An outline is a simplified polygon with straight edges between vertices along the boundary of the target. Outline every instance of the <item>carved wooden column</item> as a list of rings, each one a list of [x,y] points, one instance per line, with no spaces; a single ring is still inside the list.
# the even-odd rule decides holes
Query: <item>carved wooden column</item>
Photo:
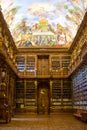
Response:
[[[50,109],[51,111],[52,103],[52,85],[53,81],[51,79],[50,82]]]
[[[1,22],[0,25],[0,47],[2,47],[3,38],[2,37],[2,31]]]
[[[35,93],[36,91],[35,95],[36,99],[35,97],[36,100],[36,112],[38,108],[37,107],[38,106],[37,103],[37,90],[38,92],[37,87],[37,80],[34,81],[35,85]]]
[[[61,109],[63,109],[63,79],[61,79]]]

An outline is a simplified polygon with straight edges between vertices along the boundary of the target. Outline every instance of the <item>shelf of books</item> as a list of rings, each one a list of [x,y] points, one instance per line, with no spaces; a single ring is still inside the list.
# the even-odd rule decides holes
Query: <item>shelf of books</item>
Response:
[[[26,59],[26,70],[27,74],[34,74],[35,72],[35,56],[27,56]]]
[[[35,81],[33,80],[28,80],[24,79],[26,80],[18,80],[16,83],[16,108],[20,110],[21,111],[22,109],[24,113],[24,109],[26,111],[36,111],[36,99],[37,101],[36,96]]]
[[[25,94],[26,98],[25,101],[26,107],[30,108],[29,107],[31,108],[36,106],[36,96],[35,83],[34,81],[27,81],[26,79],[26,90]]]
[[[60,71],[61,67],[60,56],[52,55],[50,58],[50,62],[51,68],[50,66],[51,73],[52,78],[53,77],[57,77],[62,73]]]
[[[57,76],[58,78],[58,74],[60,77],[60,75],[64,77],[65,76],[67,76],[68,72],[69,65],[70,61],[70,55],[65,56],[67,55],[58,55],[60,56],[53,55],[55,56],[51,56],[51,64],[50,62],[51,66],[51,71],[53,76]]]
[[[63,71],[68,71],[68,69],[70,61],[70,56],[63,56],[61,57],[62,61],[62,68],[65,70]]]
[[[73,108],[76,109],[87,110],[87,65],[85,65],[77,71],[76,74],[75,73],[72,79],[73,89]]]
[[[62,96],[63,102],[62,100],[63,110],[64,108],[67,112],[67,110],[72,110],[72,93],[71,84],[71,80],[70,79],[66,80],[68,79],[64,80],[63,81],[63,91],[62,89],[63,95]]]
[[[52,111],[55,111],[61,109],[61,80],[53,80],[52,83],[52,93],[51,106]]]
[[[18,67],[19,72],[24,73],[25,69],[25,57],[23,56],[17,56],[16,59],[17,69]]]
[[[60,69],[60,57],[56,56],[52,56],[51,61],[51,66],[52,64],[51,68],[52,66],[52,71],[59,71]]]
[[[16,108],[23,108],[24,106],[24,81],[22,80],[18,81],[16,83]]]
[[[35,65],[36,66],[35,60],[35,56],[31,56],[23,55],[19,56],[19,54],[16,58],[17,67],[19,71],[19,73],[23,74],[24,75],[29,75],[34,77],[34,76],[36,73]]]
[[[51,105],[51,109],[55,111],[58,110],[56,111],[60,110],[67,111],[71,111],[72,109],[72,94],[71,85],[71,81],[62,79],[58,80],[53,80],[52,83],[52,96]]]

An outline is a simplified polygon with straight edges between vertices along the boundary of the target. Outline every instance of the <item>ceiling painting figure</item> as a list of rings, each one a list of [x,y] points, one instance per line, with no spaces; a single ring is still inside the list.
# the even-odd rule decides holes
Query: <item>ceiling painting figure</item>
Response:
[[[10,30],[14,40],[17,47],[34,47],[38,46],[39,47],[70,47],[70,46],[72,43],[78,29],[84,16],[85,12],[85,11],[87,8],[87,0],[42,0],[44,1],[40,0],[7,0],[5,3],[5,0],[0,0],[0,5],[2,9],[3,14],[6,21]]]

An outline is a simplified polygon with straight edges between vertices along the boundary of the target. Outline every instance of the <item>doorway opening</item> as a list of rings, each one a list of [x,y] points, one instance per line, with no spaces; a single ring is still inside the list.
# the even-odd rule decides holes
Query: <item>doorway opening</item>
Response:
[[[37,114],[49,114],[50,112],[50,91],[49,82],[45,82],[41,81],[38,85],[37,92]]]

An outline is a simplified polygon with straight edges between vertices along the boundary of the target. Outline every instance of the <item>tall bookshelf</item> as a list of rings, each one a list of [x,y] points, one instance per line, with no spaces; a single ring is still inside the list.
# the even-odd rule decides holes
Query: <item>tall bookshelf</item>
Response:
[[[70,60],[70,56],[63,56],[61,57],[62,63],[62,68],[66,71],[67,71],[69,66]]]
[[[67,111],[71,111],[72,109],[72,92],[71,85],[71,81],[63,79],[58,79],[60,80],[53,80],[52,83],[52,94],[51,107],[53,111],[54,108],[54,111],[58,110],[56,111],[60,110]]]
[[[69,79],[68,81],[67,79],[65,80],[64,78],[63,83],[63,88],[62,93],[63,91],[62,96],[63,103],[62,101],[63,105],[63,108],[66,109],[72,109],[72,93],[71,84],[71,80]]]
[[[34,72],[35,70],[35,56],[27,56],[26,59],[26,71],[29,72]]]
[[[87,110],[87,65],[85,65],[80,69],[78,70],[76,74],[75,73],[72,79],[73,89],[73,108],[76,109]]]
[[[16,107],[19,111],[20,108],[20,111],[25,109],[26,110],[32,111],[36,111],[36,103],[37,101],[36,96],[35,81],[33,80],[21,79],[23,80],[18,80],[16,83]]]
[[[25,70],[25,57],[23,56],[17,56],[16,59],[17,67],[19,71],[20,72],[24,72]]]
[[[58,56],[52,56],[51,59],[51,65],[52,71],[59,71],[60,69],[60,57]]]
[[[24,81],[22,80],[18,81],[16,83],[16,107],[19,108],[23,108],[24,106]]]
[[[54,80],[52,83],[52,106],[60,106],[61,104],[61,80]]]
[[[36,105],[36,96],[35,83],[34,81],[27,81],[26,79],[26,95],[25,93],[26,97],[26,100],[25,98],[26,104],[25,102],[26,106],[27,107],[31,107],[29,108],[37,106]]]

